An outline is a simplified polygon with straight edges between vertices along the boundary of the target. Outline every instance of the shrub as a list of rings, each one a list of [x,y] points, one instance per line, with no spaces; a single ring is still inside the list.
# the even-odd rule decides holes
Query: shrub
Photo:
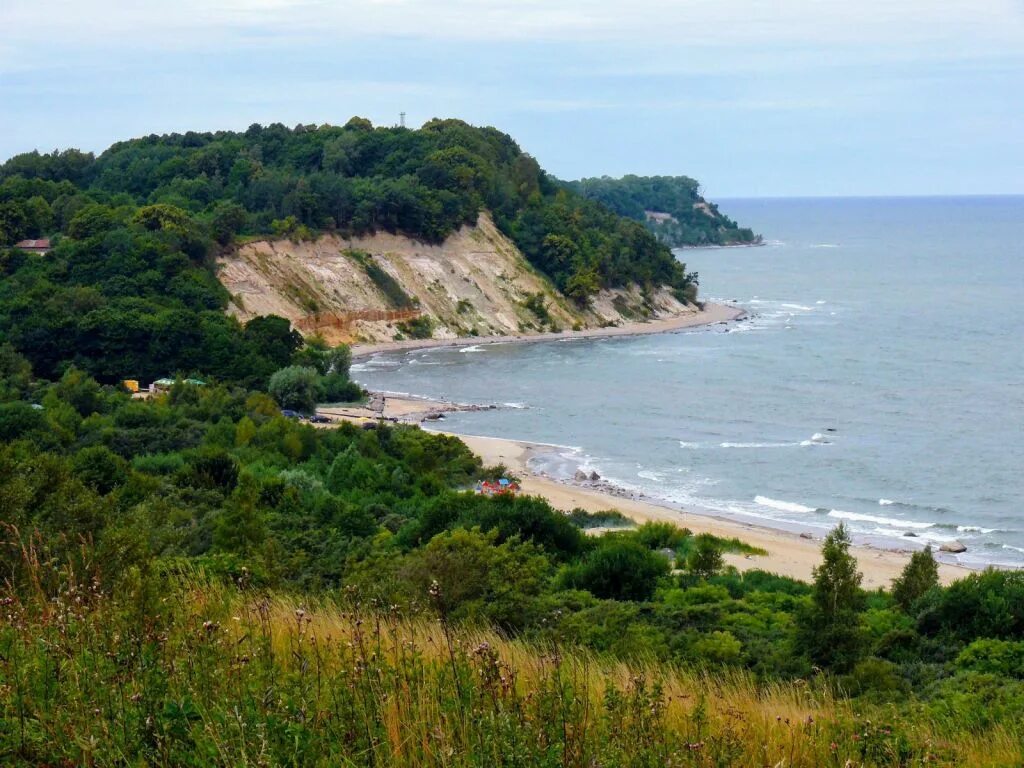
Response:
[[[664,558],[633,541],[614,538],[589,554],[578,567],[571,570],[566,577],[574,585],[587,590],[596,596],[607,599],[645,601],[652,597],[659,579],[669,572],[669,564]]]
[[[429,317],[422,315],[411,320],[396,324],[402,333],[409,338],[414,339],[428,339],[432,337],[433,331],[433,323]]]
[[[1024,641],[1009,641],[993,639],[981,639],[973,642],[960,653],[955,662],[956,666],[961,669],[1024,679]]]

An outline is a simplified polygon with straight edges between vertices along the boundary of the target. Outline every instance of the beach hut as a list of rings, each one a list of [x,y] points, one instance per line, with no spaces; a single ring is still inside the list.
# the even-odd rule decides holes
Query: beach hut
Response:
[[[497,481],[491,481],[487,480],[479,482],[474,490],[478,494],[487,496],[510,495],[514,496],[520,491],[520,487],[517,483],[506,478],[502,478]]]

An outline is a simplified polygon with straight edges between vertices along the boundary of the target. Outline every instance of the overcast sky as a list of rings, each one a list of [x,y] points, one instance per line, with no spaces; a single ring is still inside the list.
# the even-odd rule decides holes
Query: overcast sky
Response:
[[[354,114],[392,125],[403,110],[411,127],[438,115],[495,126],[509,133],[548,170],[563,178],[608,174],[686,174],[698,178],[711,196],[1024,193],[1024,0],[773,0],[629,0],[166,0],[0,0],[0,155],[73,146],[98,152],[115,140],[169,131],[243,129],[252,123],[343,123]]]

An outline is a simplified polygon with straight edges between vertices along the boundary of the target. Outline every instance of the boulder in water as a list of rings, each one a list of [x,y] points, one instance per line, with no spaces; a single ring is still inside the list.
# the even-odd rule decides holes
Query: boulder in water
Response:
[[[589,476],[589,480],[593,482],[597,482],[601,479],[599,474],[595,471],[592,471]]]
[[[961,553],[967,551],[967,547],[962,543],[958,541],[944,542],[940,547],[940,551],[951,553]]]
[[[914,538],[918,537],[918,534],[908,531],[903,534],[904,537],[914,537]]]
[[[578,482],[585,482],[589,479],[587,474],[581,470],[577,470],[574,475],[574,480]]]

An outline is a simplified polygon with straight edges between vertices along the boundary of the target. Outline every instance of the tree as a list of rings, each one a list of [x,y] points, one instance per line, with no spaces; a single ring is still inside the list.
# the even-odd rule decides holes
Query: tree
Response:
[[[243,333],[245,340],[250,343],[257,353],[273,362],[277,366],[286,366],[303,343],[301,334],[291,329],[291,324],[287,319],[274,315],[257,316],[246,324]]]
[[[705,579],[711,578],[722,569],[724,562],[721,551],[712,538],[707,536],[697,536],[695,547],[687,559],[687,567],[691,573],[700,578]]]
[[[234,202],[222,201],[214,208],[210,223],[211,230],[214,237],[220,245],[227,245],[231,243],[237,233],[245,226],[247,219],[246,209]]]
[[[72,466],[76,474],[86,485],[102,495],[107,494],[127,481],[129,471],[127,462],[104,446],[92,446],[80,450],[73,459]]]
[[[856,559],[849,553],[850,541],[848,529],[841,523],[826,536],[822,550],[823,562],[813,570],[814,583],[810,603],[798,616],[798,642],[815,662],[842,671],[852,668],[861,657],[864,645],[864,634],[860,626],[860,616],[864,601],[860,588],[862,575],[857,569]]]
[[[931,589],[938,585],[938,565],[933,556],[930,544],[922,551],[913,553],[910,560],[899,577],[893,580],[892,594],[896,603],[906,611],[920,598]]]
[[[315,408],[320,390],[320,377],[315,368],[299,366],[290,366],[281,369],[272,375],[269,382],[268,391],[282,408],[295,410],[303,412],[312,412]]]

